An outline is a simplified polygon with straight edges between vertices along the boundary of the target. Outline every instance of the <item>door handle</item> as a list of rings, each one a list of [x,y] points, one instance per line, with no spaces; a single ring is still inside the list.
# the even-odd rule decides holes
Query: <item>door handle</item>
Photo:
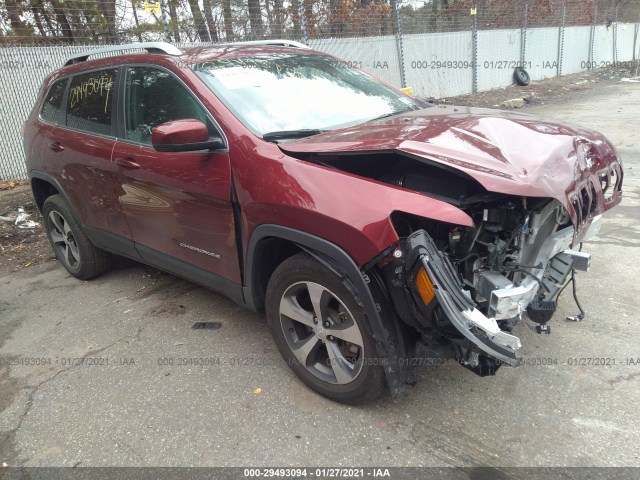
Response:
[[[64,146],[59,142],[58,143],[57,141],[50,144],[50,149],[56,152],[60,152],[64,150]]]
[[[130,158],[116,158],[115,161],[116,164],[125,168],[134,169],[140,168],[140,165],[134,161]]]

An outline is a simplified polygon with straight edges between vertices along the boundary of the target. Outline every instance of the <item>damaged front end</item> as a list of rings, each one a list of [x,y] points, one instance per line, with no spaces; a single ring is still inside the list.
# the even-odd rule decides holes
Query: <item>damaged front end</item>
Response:
[[[406,233],[383,268],[396,311],[402,320],[420,333],[415,354],[419,356],[455,357],[460,364],[482,376],[493,375],[502,364],[517,366],[521,361],[521,342],[512,332],[513,327],[526,316],[544,327],[556,309],[556,298],[574,269],[586,271],[590,264],[590,255],[572,249],[575,238],[575,229],[565,208],[557,200],[522,198],[505,196],[489,205],[480,205],[469,209],[477,224],[472,228],[435,224],[406,215],[395,215],[394,222],[397,229]],[[600,224],[600,216],[595,216],[584,236],[590,237],[596,234]]]
[[[526,318],[536,323],[538,333],[550,333],[548,323],[556,309],[557,298],[576,270],[588,270],[591,256],[578,250],[580,243],[598,234],[602,215],[622,201],[623,164],[612,144],[603,135],[582,127],[573,127],[527,115],[461,107],[439,106],[331,132],[279,146],[285,153],[301,160],[344,172],[352,177],[390,186],[387,202],[402,192],[415,192],[430,198],[429,209],[418,209],[413,200],[391,205],[391,222],[399,240],[364,267],[365,274],[374,264],[381,269],[396,315],[418,335],[414,353],[416,357],[454,357],[463,365],[481,375],[491,375],[504,363],[514,366],[521,362],[521,342],[512,332],[516,324]],[[445,204],[458,214],[444,213],[438,205]]]

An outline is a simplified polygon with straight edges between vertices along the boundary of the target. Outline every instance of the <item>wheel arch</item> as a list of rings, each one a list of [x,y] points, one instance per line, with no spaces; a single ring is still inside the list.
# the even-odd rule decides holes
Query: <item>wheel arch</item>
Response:
[[[264,295],[270,276],[281,262],[298,252],[305,251],[342,278],[355,297],[357,302],[362,305],[365,316],[365,327],[370,335],[378,342],[380,352],[385,358],[387,362],[385,370],[388,385],[392,394],[397,393],[403,382],[403,376],[399,370],[400,358],[406,354],[402,344],[398,341],[397,330],[391,322],[397,321],[387,312],[382,312],[368,284],[370,280],[347,253],[337,245],[315,235],[279,225],[265,224],[257,227],[252,234],[249,242],[245,272],[244,296],[247,307],[255,311],[264,311]],[[268,257],[267,267],[261,267],[259,262]],[[275,256],[270,247],[277,248]]]
[[[55,178],[48,174],[40,171],[31,171],[29,174],[29,181],[36,204],[40,212],[42,213],[44,203],[47,198],[53,195],[61,194],[75,215],[76,211],[63,188]]]
[[[260,313],[264,310],[264,295],[270,276],[283,261],[301,251],[305,251],[340,276],[349,280],[367,314],[370,315],[368,306],[375,310],[375,303],[365,281],[364,276],[352,258],[339,246],[323,238],[288,227],[272,224],[264,224],[257,227],[252,234],[248,246],[245,276],[245,298],[248,307]],[[371,297],[370,305],[366,301],[366,297]],[[381,333],[372,331],[371,333]]]

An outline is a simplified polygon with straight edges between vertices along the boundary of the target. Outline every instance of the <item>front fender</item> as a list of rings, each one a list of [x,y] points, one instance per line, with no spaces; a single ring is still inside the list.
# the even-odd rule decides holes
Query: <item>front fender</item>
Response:
[[[243,165],[236,169],[234,181],[242,214],[245,234],[250,236],[255,228],[266,223],[277,224],[297,230],[306,232],[340,246],[360,267],[399,240],[390,217],[393,212],[399,211],[440,222],[472,227],[474,222],[465,212],[450,204],[413,191],[316,164],[285,157],[280,160],[264,159],[259,168],[260,174],[256,175],[256,168],[248,169]]]
[[[405,371],[402,367],[402,359],[406,357],[405,344],[390,306],[375,297],[372,291],[370,277],[363,272],[343,249],[325,239],[301,231],[278,225],[268,224],[256,227],[250,239],[246,267],[246,284],[244,288],[244,296],[247,307],[256,310],[256,293],[252,272],[256,266],[254,255],[257,245],[263,240],[269,238],[278,238],[292,242],[308,252],[338,275],[353,293],[363,309],[365,326],[369,334],[377,341],[380,354],[383,358],[387,383],[392,395],[398,393],[405,381]]]

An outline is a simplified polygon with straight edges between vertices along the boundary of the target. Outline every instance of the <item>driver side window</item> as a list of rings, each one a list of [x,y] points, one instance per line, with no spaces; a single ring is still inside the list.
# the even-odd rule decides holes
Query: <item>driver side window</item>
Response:
[[[184,119],[197,119],[207,124],[206,112],[184,85],[175,77],[166,71],[148,67],[132,67],[127,69],[125,101],[125,114],[126,138],[131,141],[151,145],[151,132],[154,127],[169,121]]]

